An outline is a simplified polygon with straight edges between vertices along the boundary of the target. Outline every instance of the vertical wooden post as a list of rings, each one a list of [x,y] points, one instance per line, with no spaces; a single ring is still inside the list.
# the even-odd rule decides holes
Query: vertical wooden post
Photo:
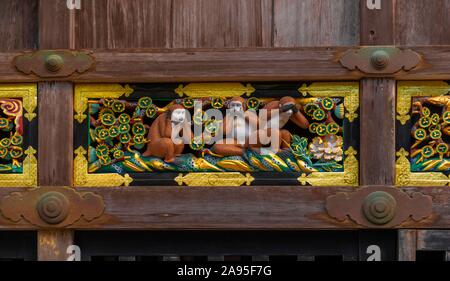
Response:
[[[73,87],[71,83],[67,82],[45,82],[39,84],[39,138],[38,177],[40,186],[72,186],[73,154]],[[69,230],[40,230],[38,233],[38,260],[66,260],[66,248],[73,243],[73,231]]]
[[[361,111],[360,118],[361,122],[360,131],[360,156],[361,170],[360,175],[361,185],[393,185],[395,178],[395,98],[396,82],[394,79],[376,78],[369,78],[361,81]],[[361,0],[361,12],[360,45],[394,45],[394,8],[395,0],[382,0],[379,9],[375,7],[367,7],[367,0]]]
[[[395,152],[395,137],[396,79],[368,78],[361,81],[361,122],[360,141],[361,185],[395,185],[395,163],[396,159]],[[367,7],[367,0],[361,0],[360,5],[361,10],[360,39],[360,45],[395,45],[395,0],[381,0],[380,9]],[[416,260],[417,236],[416,230],[398,230],[398,260],[411,261]]]
[[[38,231],[38,261],[65,261],[69,255],[65,252],[69,246],[73,244],[73,231],[63,230],[48,230],[44,231]]]
[[[417,231],[415,230],[399,230],[398,233],[398,260],[401,261],[415,261],[416,259],[417,237]]]
[[[39,155],[38,159],[39,167],[38,171],[39,179],[39,185],[44,186],[72,186],[73,156],[73,87],[71,82],[44,82],[39,84],[38,90],[39,128]]]
[[[69,82],[44,82],[39,84],[38,99],[39,127],[38,164],[39,186],[72,186],[73,140],[73,85]],[[74,11],[68,10],[64,1],[41,0],[39,6],[39,49],[47,49],[64,48],[68,49],[73,47],[73,41],[74,28],[73,21]],[[68,256],[66,252],[68,246],[73,244],[73,230],[38,230],[38,260],[66,260]]]
[[[360,5],[360,14],[361,18],[360,29],[360,37],[361,45],[393,45],[395,36],[395,23],[394,19],[395,7],[395,0],[380,0],[380,7],[372,6],[368,7],[367,0],[361,0]]]
[[[395,103],[396,84],[395,80],[391,79],[376,78],[376,79],[369,78],[361,80],[361,95],[360,156],[360,173],[361,185],[394,185],[395,181]]]

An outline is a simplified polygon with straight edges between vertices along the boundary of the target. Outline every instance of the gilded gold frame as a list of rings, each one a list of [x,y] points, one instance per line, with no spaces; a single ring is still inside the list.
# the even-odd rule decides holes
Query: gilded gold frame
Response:
[[[305,84],[297,90],[304,96],[310,95],[313,97],[344,97],[344,106],[346,111],[345,116],[350,122],[354,122],[358,116],[357,111],[359,107],[359,83],[355,82],[316,82],[308,86]],[[357,151],[351,146],[345,151],[344,168],[344,172],[313,172],[307,175],[303,173],[297,180],[303,185],[309,184],[315,186],[328,186],[332,185],[339,186],[359,186],[359,163],[356,157]]]
[[[88,108],[88,98],[118,98],[123,95],[128,96],[134,91],[127,84],[124,88],[121,84],[76,84],[74,94],[74,118],[78,123],[83,123],[87,116],[85,112]],[[123,176],[119,174],[92,174],[88,173],[88,160],[86,156],[87,151],[81,146],[74,151],[75,155],[74,164],[74,186],[102,186],[106,187],[111,186],[119,186],[123,185],[127,186],[132,182],[132,178],[127,173]]]
[[[37,160],[35,156],[36,150],[30,145],[24,152],[26,156],[23,162],[23,172],[20,174],[0,174],[0,187],[37,187],[37,172],[38,168],[37,164]],[[35,110],[37,106],[37,84],[0,84],[0,98],[21,98],[22,100],[24,112],[24,117],[29,121],[31,121],[37,117]]]
[[[397,103],[396,107],[397,113],[397,119],[401,125],[405,125],[407,121],[411,118],[410,113],[413,97],[427,97],[448,95],[450,91],[450,85],[442,81],[403,81],[397,83]],[[409,155],[406,148],[401,147],[396,154],[398,158],[396,162],[396,185],[401,186],[415,185],[418,186],[444,186],[450,184],[450,178],[443,173],[439,172],[411,172],[411,164],[407,156]]]
[[[343,97],[346,110],[346,118],[352,123],[357,117],[357,111],[359,107],[359,84],[354,82],[328,83],[318,82],[308,86],[304,85],[298,89],[300,98],[309,95],[315,97]],[[359,165],[354,147],[349,147],[345,153],[344,172],[314,172],[308,175],[303,174],[298,179],[299,183],[303,185],[309,184],[317,186],[335,185],[348,186],[357,186],[359,182]],[[79,84],[75,86],[74,117],[80,124],[87,118],[88,98],[118,98],[123,95],[128,96],[134,91],[128,85],[124,87],[118,84]],[[119,174],[88,174],[88,168],[87,151],[81,146],[75,150],[74,169],[74,186],[113,186],[128,185],[134,180],[126,173],[123,177]],[[177,95],[197,98],[202,97],[231,97],[245,95],[250,96],[255,90],[250,84],[232,83],[190,83],[184,86],[180,85],[174,90]],[[233,186],[250,185],[254,179],[251,175],[237,172],[214,172],[202,173],[194,172],[185,174],[181,173],[173,180],[180,185],[195,186]]]

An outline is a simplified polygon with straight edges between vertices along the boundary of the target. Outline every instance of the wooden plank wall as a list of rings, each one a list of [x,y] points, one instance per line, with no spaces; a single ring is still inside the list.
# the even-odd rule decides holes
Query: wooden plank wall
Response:
[[[84,48],[107,49],[132,48],[224,48],[332,46],[348,46],[364,44],[427,45],[439,45],[450,44],[450,0],[395,0],[393,39],[389,35],[387,40],[374,40],[365,33],[372,30],[370,25],[360,26],[360,0],[132,0],[82,0],[82,10],[68,11],[65,0],[1,0],[0,8],[0,51],[46,48]],[[53,120],[58,120],[62,134],[68,141],[58,150],[58,155],[64,155],[63,164],[52,162],[52,157],[40,157],[40,185],[71,185],[71,160],[72,154],[70,118],[63,113],[70,112],[72,91],[71,83],[45,82],[40,84],[40,112],[48,112],[40,115],[41,130]],[[40,260],[65,259],[60,249],[72,243],[73,231],[59,231],[55,232],[42,230],[38,233],[39,255]],[[382,91],[388,106],[392,108],[394,79],[386,82],[371,79],[363,81],[363,92],[368,97]],[[363,164],[362,182],[369,184],[381,183],[390,184],[394,179],[388,172],[385,178],[373,180]],[[382,107],[373,109],[370,98],[362,107],[362,116],[368,116],[373,112],[383,112]],[[49,141],[40,136],[39,151],[51,151],[56,139]],[[64,108],[54,111],[54,104],[63,104]],[[56,164],[64,171],[55,176]],[[407,259],[413,259],[413,253],[401,254]],[[383,128],[391,128],[392,122]],[[59,242],[58,250],[53,247]],[[382,85],[384,90],[378,90]],[[388,163],[393,164],[393,158]]]
[[[396,36],[395,41],[397,45],[450,45],[450,0],[396,0]]]
[[[357,45],[359,41],[359,15],[358,0],[132,0],[82,0],[81,10],[68,11],[66,1],[42,0],[6,0],[0,2],[0,38],[0,51],[24,49],[36,49],[39,45],[54,48],[62,48],[66,46],[73,48],[94,48],[103,49],[126,48],[161,48],[282,47],[316,46],[323,45]],[[60,25],[69,26],[75,32],[64,32]]]
[[[50,47],[59,48],[68,44],[73,48],[156,48],[257,47],[285,47],[358,45],[360,41],[359,20],[359,0],[132,0],[82,0],[82,9],[71,12],[67,10],[65,1],[44,0],[6,0],[0,2],[0,51],[30,49],[39,48],[39,41]],[[450,0],[396,0],[395,11],[395,45],[450,45]],[[68,33],[57,33],[60,28],[51,24],[56,19],[60,22],[71,21],[74,38],[67,38]],[[48,6],[49,1],[54,5],[52,18],[45,18],[39,10],[39,5]],[[60,43],[52,45],[41,40],[49,37],[46,33],[56,34]],[[45,33],[39,35],[39,18],[41,29]]]
[[[27,0],[15,1],[8,0],[4,1],[0,1],[0,51],[28,49],[36,49],[38,45],[38,6],[36,0]]]
[[[359,5],[357,0],[210,0],[137,0],[133,1],[117,0],[85,0],[82,4],[86,8],[76,14],[76,48],[124,48],[151,47],[174,48],[269,47],[287,47],[333,45],[354,45],[359,43]]]

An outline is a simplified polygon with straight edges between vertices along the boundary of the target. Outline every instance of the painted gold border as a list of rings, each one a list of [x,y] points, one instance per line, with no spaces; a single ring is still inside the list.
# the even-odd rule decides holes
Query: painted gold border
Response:
[[[397,103],[396,107],[397,111],[397,118],[401,125],[405,125],[407,121],[411,118],[410,113],[413,97],[427,97],[447,95],[450,91],[450,85],[442,81],[403,81],[397,83]],[[443,173],[437,172],[411,172],[411,163],[407,157],[409,154],[405,148],[400,148],[396,155],[398,158],[396,162],[396,185],[401,186],[415,185],[418,186],[444,186],[450,183],[449,177]]]
[[[346,156],[344,160],[344,172],[313,172],[309,174],[303,174],[297,179],[302,185],[306,185],[308,183],[313,186],[359,186],[359,162],[355,156],[357,153],[353,147],[349,147],[345,152]]]
[[[124,94],[127,98],[134,90],[128,85],[123,86],[119,84],[75,84],[74,109],[75,113],[74,119],[81,123],[85,120],[87,116],[85,113],[88,107],[88,98],[118,98]]]
[[[304,84],[297,90],[304,96],[310,95],[314,97],[344,97],[344,106],[346,111],[345,116],[352,123],[358,116],[357,111],[359,107],[359,83],[355,82],[316,82],[308,86]],[[302,174],[297,180],[303,185],[309,184],[313,186],[328,186],[332,185],[339,186],[359,186],[359,163],[356,157],[357,151],[351,146],[345,151],[344,168],[344,172],[313,172],[309,174]]]
[[[238,172],[210,172],[200,173],[192,172],[194,173],[189,173],[183,176],[182,172],[174,179],[180,186],[184,184],[188,186],[240,186],[244,184],[249,185],[254,179],[248,172],[244,175]]]
[[[412,102],[412,97],[426,97],[446,95],[450,90],[450,85],[442,81],[420,81],[416,82],[412,81],[402,81],[397,83],[397,120],[399,120],[402,125],[405,125],[407,121],[411,118],[410,113]]]
[[[36,150],[30,145],[24,152],[26,156],[23,162],[23,172],[20,174],[0,174],[0,187],[37,187],[37,160],[35,156]],[[24,116],[27,120],[31,121],[38,115],[34,112],[37,106],[37,84],[0,84],[0,98],[21,98],[22,100],[24,112]]]
[[[344,97],[344,106],[346,111],[345,116],[350,121],[348,122],[352,122],[359,116],[356,112],[359,107],[359,83],[355,82],[316,82],[308,86],[304,84],[297,90],[304,96],[310,95],[313,97]]]
[[[239,96],[244,95],[249,96],[256,90],[249,84],[244,85],[240,83],[190,83],[185,86],[181,84],[175,89],[175,93],[176,93],[181,97],[184,95],[194,98],[211,97],[223,97],[223,98]]]

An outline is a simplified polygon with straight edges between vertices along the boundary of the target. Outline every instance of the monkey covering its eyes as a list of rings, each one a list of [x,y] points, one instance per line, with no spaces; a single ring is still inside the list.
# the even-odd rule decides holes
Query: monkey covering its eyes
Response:
[[[148,143],[147,146],[147,150],[141,155],[146,156],[154,156],[162,159],[166,162],[170,163],[174,161],[174,157],[182,154],[184,149],[186,140],[190,140],[192,135],[191,126],[187,117],[187,110],[182,105],[176,104],[171,106],[170,106],[168,111],[158,116],[154,122],[151,125],[147,138]],[[181,133],[181,139],[175,143],[172,136],[179,136]]]

